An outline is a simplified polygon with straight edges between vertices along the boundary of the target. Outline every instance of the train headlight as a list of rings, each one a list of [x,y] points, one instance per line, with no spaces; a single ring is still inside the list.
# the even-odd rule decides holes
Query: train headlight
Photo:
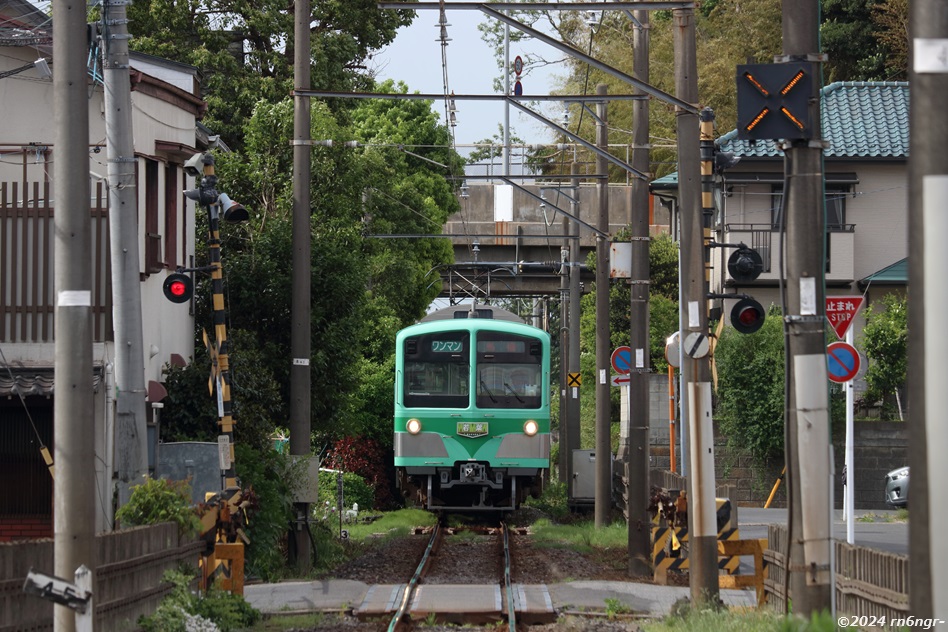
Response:
[[[533,420],[527,420],[524,424],[523,429],[524,433],[528,436],[532,436],[536,435],[539,429],[539,426],[537,422]]]
[[[409,433],[413,435],[417,435],[421,431],[422,425],[419,419],[411,418],[406,422],[406,428]]]

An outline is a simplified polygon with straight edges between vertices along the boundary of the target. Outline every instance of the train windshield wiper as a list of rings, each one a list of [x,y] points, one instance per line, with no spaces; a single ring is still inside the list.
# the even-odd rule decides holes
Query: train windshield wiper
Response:
[[[483,379],[480,379],[480,384],[484,392],[488,395],[492,402],[497,403],[497,400],[494,396]]]
[[[524,403],[524,401],[512,387],[506,382],[504,382],[504,387],[508,389],[520,403]]]

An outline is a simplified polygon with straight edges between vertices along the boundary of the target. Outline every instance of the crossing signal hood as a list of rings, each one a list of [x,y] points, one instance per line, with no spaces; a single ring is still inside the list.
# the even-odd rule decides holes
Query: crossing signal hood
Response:
[[[731,311],[730,318],[732,326],[740,333],[748,334],[755,333],[763,326],[766,316],[764,309],[760,303],[751,297],[744,297],[735,304]]]
[[[190,300],[193,294],[193,283],[191,277],[183,273],[176,272],[169,275],[165,280],[163,284],[163,291],[166,298],[173,303],[184,303]]]

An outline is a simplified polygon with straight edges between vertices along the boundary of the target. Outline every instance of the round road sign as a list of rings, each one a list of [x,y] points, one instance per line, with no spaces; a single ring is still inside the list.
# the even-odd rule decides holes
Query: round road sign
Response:
[[[514,88],[514,92],[515,96],[522,96],[523,92],[523,89],[522,84],[519,80],[515,82]]]
[[[861,361],[858,353],[852,345],[845,342],[834,342],[827,346],[827,364],[828,376],[831,381],[839,383],[844,383],[849,381],[855,377],[859,370]]]
[[[631,348],[628,346],[620,346],[614,350],[611,356],[611,363],[614,370],[621,374],[627,374],[630,372],[631,364]]]
[[[698,332],[689,332],[684,339],[683,348],[685,354],[692,358],[697,359],[703,358],[709,353],[710,343],[708,335]]]
[[[520,55],[516,55],[514,62],[514,68],[515,72],[518,77],[522,73],[523,67],[523,61]]]

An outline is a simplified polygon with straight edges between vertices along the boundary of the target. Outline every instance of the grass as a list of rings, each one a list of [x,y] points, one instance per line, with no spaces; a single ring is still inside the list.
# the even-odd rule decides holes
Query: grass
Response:
[[[628,533],[627,526],[623,523],[614,523],[598,530],[591,521],[565,525],[554,524],[545,519],[541,519],[534,524],[531,530],[534,543],[539,546],[548,546],[552,547],[561,546],[570,548],[583,552],[589,552],[595,549],[628,549]]]
[[[671,615],[660,620],[644,622],[640,626],[643,632],[689,632],[695,629],[704,632],[831,632],[836,629],[835,622],[829,614],[815,615],[810,620],[794,617],[789,617],[766,611],[759,610],[743,611],[737,610],[729,611],[725,610],[717,611],[708,610],[698,611],[686,607],[683,614]]]
[[[435,515],[421,509],[403,509],[395,511],[383,513],[379,519],[369,523],[358,523],[345,525],[349,532],[350,540],[361,541],[380,537],[402,537],[408,534],[410,529],[417,526],[429,526],[435,524],[437,519]]]

